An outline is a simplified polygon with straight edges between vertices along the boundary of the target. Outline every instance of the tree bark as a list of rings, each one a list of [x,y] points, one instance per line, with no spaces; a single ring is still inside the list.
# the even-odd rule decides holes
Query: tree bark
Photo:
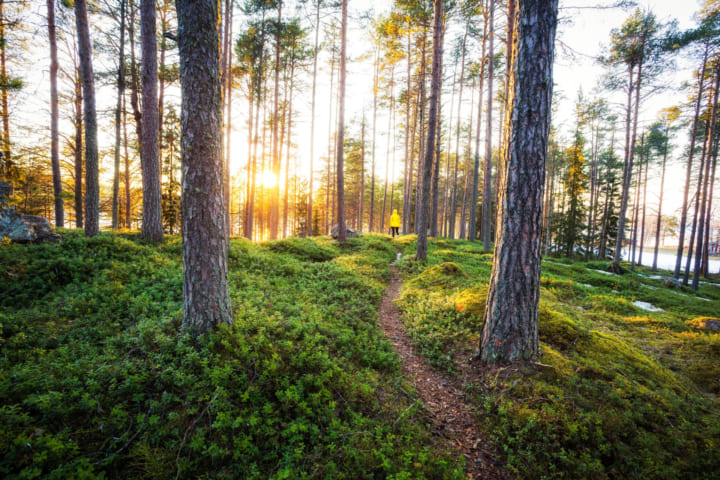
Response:
[[[659,198],[656,227],[656,235],[652,268],[653,273],[657,271],[657,262],[659,250],[660,233],[661,227],[662,208],[664,193],[665,176],[669,137],[668,136],[669,129],[666,124],[665,133],[665,142],[661,172],[661,180]]]
[[[141,23],[142,69],[141,75],[142,85],[142,109],[143,113],[141,149],[141,162],[143,186],[142,238],[159,243],[163,238],[160,177],[158,143],[158,110],[157,87],[157,56],[155,10],[155,0],[141,0]]]
[[[320,8],[321,0],[316,0],[317,4],[316,9],[315,40],[313,55],[313,74],[312,91],[311,114],[310,149],[309,189],[308,194],[308,201],[306,225],[306,234],[308,237],[313,235],[312,220],[313,216],[312,212],[313,206],[314,147],[316,95],[317,75],[317,66],[320,22]]]
[[[691,177],[692,165],[695,147],[695,143],[697,134],[697,128],[700,116],[700,108],[702,101],[704,86],[704,78],[707,65],[708,45],[706,44],[701,70],[698,75],[698,87],[697,98],[691,132],[686,171],[686,176],[683,197],[683,201],[679,226],[679,240],[674,273],[674,279],[679,279],[684,248],[684,241],[688,209],[688,199]]]
[[[442,42],[442,32],[443,0],[434,0],[433,53],[431,79],[431,88],[429,106],[427,141],[423,165],[422,188],[418,200],[420,207],[417,222],[418,237],[417,239],[416,260],[426,260],[427,256],[428,217],[430,205],[431,175],[432,171],[437,121],[438,99],[441,74]]]
[[[191,329],[194,334],[202,334],[221,323],[232,323],[232,317],[228,284],[228,246],[223,204],[222,101],[219,66],[218,3],[212,0],[178,0],[177,4],[182,102],[181,134],[182,142],[182,225],[183,229],[184,303],[183,325]]]
[[[86,0],[75,0],[76,25],[78,33],[78,49],[82,81],[84,108],[85,142],[85,236],[90,237],[96,236],[99,232],[99,179],[98,158],[97,127],[94,84],[92,61],[92,44],[90,40]]]
[[[342,0],[341,46],[340,68],[339,89],[339,103],[337,145],[337,152],[336,156],[337,160],[337,205],[338,235],[338,241],[342,242],[346,241],[346,226],[345,213],[344,190],[344,121],[345,99],[346,67],[347,20],[347,6],[348,0]]]
[[[469,234],[469,240],[474,242],[477,238],[477,202],[479,181],[480,149],[480,141],[482,110],[482,96],[484,83],[485,65],[485,57],[486,41],[489,35],[492,39],[492,32],[488,29],[489,23],[489,18],[485,14],[484,29],[481,58],[482,63],[479,82],[478,99],[479,97],[476,129],[474,167],[473,170],[473,183],[471,199]],[[491,93],[488,97],[487,109],[488,113],[492,108],[492,98]],[[491,52],[488,64],[492,64],[493,58]]]
[[[513,72],[515,86],[512,104],[512,122],[508,146],[508,154],[500,192],[501,210],[481,342],[481,360],[491,363],[535,358],[539,352],[538,313],[541,258],[542,209],[546,154],[551,112],[553,52],[558,8],[557,0],[520,0],[517,54],[513,56],[516,63]]]
[[[117,100],[115,116],[115,142],[112,201],[112,228],[116,230],[119,226],[119,197],[120,163],[121,132],[122,110],[122,103],[125,85],[124,84],[124,67],[125,69],[124,54],[125,26],[125,0],[120,0],[121,5],[120,12],[120,48],[118,64],[117,91]],[[48,0],[49,2],[54,0]]]
[[[75,178],[74,193],[75,197],[74,201],[76,228],[84,228],[83,169],[83,123],[82,106],[83,102],[82,93],[82,84],[79,66],[78,64],[75,70],[74,123],[75,128],[74,151],[74,172]]]
[[[489,15],[489,43],[488,66],[488,95],[487,105],[485,158],[484,161],[482,221],[481,228],[481,239],[483,246],[485,252],[490,252],[492,239],[492,132],[492,110],[493,88],[494,64],[494,14],[495,0],[490,0]]]
[[[62,197],[62,187],[59,157],[58,103],[57,80],[58,65],[55,17],[55,0],[47,0],[47,9],[48,31],[51,61],[50,66],[51,127],[51,160],[53,180],[53,191],[55,207],[55,225],[60,228],[64,227],[64,205]]]

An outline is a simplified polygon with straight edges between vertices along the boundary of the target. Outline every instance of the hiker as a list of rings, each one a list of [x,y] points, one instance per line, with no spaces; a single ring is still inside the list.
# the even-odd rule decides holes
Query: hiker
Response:
[[[390,218],[390,223],[392,238],[396,237],[395,236],[395,235],[399,235],[399,229],[401,222],[400,216],[398,215],[397,210],[398,209],[394,209],[392,214]]]

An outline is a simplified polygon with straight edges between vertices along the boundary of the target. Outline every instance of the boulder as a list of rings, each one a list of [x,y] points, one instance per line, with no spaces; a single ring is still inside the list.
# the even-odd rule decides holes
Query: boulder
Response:
[[[682,285],[680,281],[674,278],[667,277],[669,278],[663,278],[661,282],[663,286],[668,287],[674,288],[681,289]]]
[[[358,236],[358,232],[354,229],[346,226],[346,238],[355,238]],[[339,235],[339,227],[337,224],[333,226],[331,230],[331,234],[332,238],[337,239]]]
[[[701,329],[708,330],[714,332],[720,332],[720,318],[706,317],[701,317],[688,321],[687,324],[693,327]]]
[[[7,202],[10,195],[12,195],[12,186],[4,182],[0,182],[0,241],[6,237],[16,243],[22,243],[41,242],[45,241],[56,242],[60,241],[61,237],[53,231],[47,219],[39,216],[25,215],[20,214],[15,211],[14,207],[8,207]]]

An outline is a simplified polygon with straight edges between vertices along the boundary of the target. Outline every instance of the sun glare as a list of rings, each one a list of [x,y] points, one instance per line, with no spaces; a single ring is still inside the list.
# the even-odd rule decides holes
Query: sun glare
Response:
[[[264,171],[260,173],[258,180],[259,184],[265,188],[269,188],[274,187],[277,183],[277,179],[276,175],[272,172],[268,170],[264,170]]]

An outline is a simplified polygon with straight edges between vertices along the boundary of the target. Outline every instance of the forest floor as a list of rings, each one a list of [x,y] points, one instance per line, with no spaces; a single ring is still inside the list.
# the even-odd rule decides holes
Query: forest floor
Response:
[[[465,458],[465,468],[468,478],[494,480],[509,478],[509,474],[498,460],[498,453],[488,442],[471,407],[464,401],[463,381],[456,377],[447,375],[430,366],[425,358],[417,353],[411,340],[407,334],[394,301],[398,298],[402,283],[402,279],[396,267],[391,266],[391,280],[382,297],[379,316],[381,326],[401,359],[402,372],[415,388],[419,399],[430,413],[433,424],[433,433],[447,440],[455,450]]]

